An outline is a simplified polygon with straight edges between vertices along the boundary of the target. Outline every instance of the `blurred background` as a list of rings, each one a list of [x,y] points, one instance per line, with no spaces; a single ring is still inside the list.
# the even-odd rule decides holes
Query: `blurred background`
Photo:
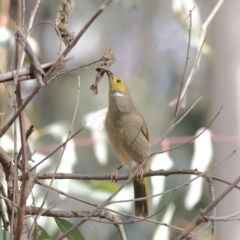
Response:
[[[136,106],[144,117],[148,126],[154,150],[169,149],[185,142],[188,136],[194,136],[199,129],[207,126],[223,105],[218,117],[195,144],[188,144],[176,150],[153,157],[151,169],[197,169],[202,171],[226,158],[239,146],[239,95],[240,61],[239,52],[240,32],[237,26],[240,21],[240,2],[236,0],[224,2],[208,27],[206,41],[199,67],[187,96],[186,108],[180,111],[180,117],[202,96],[201,100],[190,112],[168,135],[164,146],[154,146],[163,135],[174,115],[174,108],[168,104],[177,97],[187,54],[189,20],[183,21],[195,5],[192,15],[192,32],[188,66],[185,75],[186,80],[194,65],[203,24],[218,1],[164,0],[141,1],[131,0],[115,0],[109,6],[92,24],[68,56],[74,58],[66,64],[65,70],[87,64],[99,59],[109,45],[118,60],[109,70],[124,79],[129,87]],[[36,129],[30,140],[31,150],[37,152],[33,157],[36,164],[50,153],[61,143],[66,140],[76,104],[78,89],[77,75],[81,78],[80,96],[77,115],[73,131],[84,128],[68,145],[58,172],[89,174],[109,174],[120,165],[107,142],[107,137],[103,126],[104,118],[108,104],[108,82],[105,76],[100,83],[98,96],[93,95],[89,89],[95,79],[95,64],[61,76],[43,89],[26,108],[27,126],[33,123]],[[173,194],[171,202],[165,210],[156,216],[156,220],[181,228],[186,227],[210,201],[208,186],[204,180],[194,187],[197,193],[190,193],[191,185],[180,189]],[[108,181],[55,180],[54,186],[71,195],[96,203],[100,203],[113,193],[121,184]],[[13,69],[12,59],[16,5],[16,1],[3,0],[1,5],[0,62],[1,72],[5,72]],[[58,58],[60,42],[54,29],[49,25],[43,24],[33,28],[32,43],[41,63],[53,61]],[[143,222],[124,226],[128,239],[171,239],[179,234],[179,230],[152,223]],[[68,30],[76,35],[84,25],[102,4],[102,0],[82,0],[77,2],[74,11],[69,21]],[[111,225],[88,222],[79,227],[86,239],[120,239],[116,228]],[[239,175],[239,152],[212,170],[210,174],[231,182]],[[184,183],[191,178],[187,175],[176,175],[167,177],[155,177],[149,179],[151,193],[159,193]],[[92,210],[90,206],[50,192],[46,207],[56,204],[56,210]],[[223,216],[239,212],[240,208],[240,194],[234,189],[217,207],[217,216]],[[43,21],[55,22],[57,12],[60,0],[41,2],[33,24]],[[220,239],[236,239],[239,234],[238,222],[217,222],[217,234]],[[60,234],[54,220],[42,217],[39,222],[53,238]],[[60,155],[59,151],[37,169],[39,173],[53,172]],[[150,212],[165,206],[172,194],[167,194],[152,200]],[[13,151],[12,134],[10,130],[0,141],[1,146],[9,152]],[[39,206],[46,191],[43,187],[36,186],[34,190],[34,205]],[[109,205],[109,207],[131,215],[133,211],[131,203]],[[116,196],[115,200],[133,198],[132,186],[128,185]],[[25,24],[27,25],[36,1],[26,0]],[[10,107],[4,108],[5,85],[0,84],[0,111],[9,113]],[[35,85],[35,80],[22,83],[23,96],[27,96]],[[216,197],[223,192],[227,185],[214,182]],[[210,228],[200,239],[209,239],[205,236],[212,233]],[[1,124],[5,123],[10,115],[1,118]],[[125,168],[119,173],[128,173]],[[74,218],[73,223],[79,222]],[[29,64],[26,60],[25,67]]]

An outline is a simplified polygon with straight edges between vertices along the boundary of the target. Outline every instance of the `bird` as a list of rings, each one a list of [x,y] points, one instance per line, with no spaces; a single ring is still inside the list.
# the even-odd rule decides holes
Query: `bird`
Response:
[[[123,165],[128,167],[130,174],[134,172],[144,160],[150,158],[151,150],[150,139],[147,125],[141,113],[136,109],[129,90],[126,84],[122,79],[111,72],[107,71],[109,82],[109,97],[108,110],[105,122],[105,126],[108,136],[110,144],[115,154],[121,163]],[[143,177],[143,173],[147,172],[149,168],[147,163],[136,173],[137,178],[133,179],[134,195],[135,199],[146,197],[149,195],[147,179]],[[134,202],[134,212],[135,216],[146,217],[148,216],[149,206],[149,199],[139,200]],[[112,173],[111,178],[112,180],[116,179],[118,173],[118,169]]]

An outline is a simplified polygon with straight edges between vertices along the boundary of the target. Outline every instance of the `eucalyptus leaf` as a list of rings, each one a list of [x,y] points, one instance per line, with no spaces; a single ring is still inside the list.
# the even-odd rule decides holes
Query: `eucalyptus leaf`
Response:
[[[74,226],[73,224],[66,220],[61,218],[54,218],[56,223],[60,230],[64,233],[68,230],[73,226]],[[70,233],[67,237],[68,240],[85,240],[85,239],[82,234],[79,230],[80,229],[76,229]]]

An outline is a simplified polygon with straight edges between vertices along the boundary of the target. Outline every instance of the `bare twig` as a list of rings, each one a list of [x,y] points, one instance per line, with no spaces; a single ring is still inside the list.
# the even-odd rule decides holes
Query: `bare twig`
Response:
[[[51,187],[50,189],[55,192],[62,195],[77,201],[85,203],[91,206],[97,207],[98,205],[98,204],[87,201],[83,199],[78,198],[68,194],[58,189]],[[132,215],[128,215],[108,208],[103,208],[102,210],[108,211],[113,213],[121,215],[129,219],[130,218],[138,219],[142,221],[143,220],[141,217],[137,217]],[[183,229],[169,224],[163,223],[160,222],[152,219],[144,219],[144,221],[145,221],[158,224],[164,226],[169,227],[175,229],[179,231],[183,231]],[[68,214],[67,212],[65,216],[65,212],[64,210],[62,216],[61,213],[62,211],[58,213],[55,213],[59,215],[50,215],[48,216],[65,217],[71,217],[72,216]],[[74,211],[74,214],[72,217],[74,217],[74,216],[79,217],[83,217],[87,216],[83,214],[87,214],[90,212],[78,211],[78,215],[76,215]],[[36,180],[36,183],[43,187],[48,188],[49,186],[43,183],[38,180]],[[123,222],[123,223],[126,224],[134,223],[134,221],[130,222],[131,221]],[[191,171],[195,171],[197,170],[193,170]],[[97,222],[101,222],[103,221],[99,221]],[[26,208],[29,209],[29,207]],[[31,213],[29,212],[28,212],[29,214]],[[48,212],[45,213],[48,214]],[[175,170],[178,171],[180,170]],[[38,211],[39,207],[37,210]],[[47,215],[42,215],[45,216]]]
[[[10,230],[11,236],[13,232],[14,221],[13,219],[14,207],[16,204],[14,203],[15,199],[16,184],[14,184],[14,174],[15,176],[14,166],[11,161],[10,157],[8,155],[1,146],[0,148],[0,162],[2,166],[4,174],[5,174],[5,178],[7,182],[8,199],[10,199],[9,201],[11,202],[12,206],[8,207],[8,212],[9,220],[11,219]],[[4,198],[7,202],[6,196],[4,196]],[[12,209],[12,213],[10,212]]]
[[[93,22],[107,7],[111,2],[113,0],[108,0],[104,2],[104,3],[99,9],[90,19],[80,31],[76,36],[72,42],[71,42],[58,59],[57,61],[48,72],[43,80],[44,82],[48,82],[51,76],[55,71],[56,66],[57,66],[61,63],[63,58],[67,56],[67,55],[72,49],[76,44],[78,41],[86,31],[88,28]]]
[[[5,214],[3,203],[2,199],[0,199],[0,215],[3,222],[3,226],[6,231],[8,231],[9,222],[8,221]],[[0,195],[0,197],[4,197],[2,196]]]
[[[72,69],[68,70],[65,71],[60,73],[55,73],[57,74],[50,79],[49,78],[49,82],[50,82],[55,79],[58,78],[58,77],[70,72],[80,69],[84,67],[87,67],[99,62],[103,60],[102,59],[101,57],[100,59],[92,62],[88,64],[83,65]]]
[[[16,35],[16,37],[19,42],[22,46],[27,55],[31,65],[33,68],[33,72],[38,83],[39,87],[43,87],[45,85],[42,80],[42,78],[45,74],[45,73],[41,67],[41,65],[31,47],[27,39],[20,28],[17,28]]]
[[[210,177],[209,181],[208,179],[209,190],[211,202],[214,202],[215,198],[215,195],[213,183],[213,178]],[[215,236],[216,234],[216,223],[213,219],[212,224],[212,235]],[[216,217],[217,213],[216,212],[216,207],[214,207],[212,212],[212,216],[213,218]]]
[[[76,136],[77,134],[83,130],[83,128],[80,129],[76,132],[64,142],[53,151],[47,156],[42,160],[30,169],[31,172],[33,169],[34,169],[46,160],[50,158],[53,154],[63,147],[66,143]]]
[[[19,206],[7,198],[7,196],[4,196],[0,195],[0,198],[4,199],[5,201],[13,205],[18,209],[19,209]],[[10,205],[9,204],[9,206],[10,206]]]
[[[41,0],[37,0],[36,4],[32,12],[31,11],[31,16],[29,21],[28,30],[30,30],[32,28],[33,22],[39,6],[41,2]]]
[[[26,174],[28,170],[27,163],[26,143],[25,132],[25,121],[23,112],[20,112],[19,116],[20,128],[20,133],[22,148],[22,176],[23,174],[22,186],[20,195],[20,199],[19,206],[20,208],[18,212],[17,219],[16,231],[14,237],[15,240],[21,239],[22,232],[25,226],[25,213],[26,201],[27,195],[26,197],[26,192],[28,181]],[[23,51],[20,47],[20,43],[16,41],[15,62],[15,69],[17,70],[17,74],[14,81],[14,84],[16,88],[15,91],[17,103],[17,108],[18,108],[22,105],[21,92],[21,88],[20,84],[17,80],[18,74],[18,72],[21,67],[21,58]],[[17,20],[17,29],[19,29],[23,28],[24,16],[24,12],[25,0],[21,0],[17,2],[17,12],[16,16]]]
[[[201,210],[200,214],[196,217],[194,221],[190,224],[184,230],[176,239],[176,240],[180,240],[186,238],[188,234],[196,228],[201,223],[206,221],[205,218],[206,214],[207,214],[211,211],[212,211],[215,206],[231,191],[240,181],[240,175],[225,191],[210,204],[205,208],[206,209]]]
[[[232,183],[228,181],[222,179],[212,176],[213,180],[224,183],[228,185],[231,185]],[[240,186],[235,186],[236,189],[240,190]]]
[[[192,22],[192,11],[194,10],[190,10],[189,13],[190,21],[190,25],[188,30],[188,34],[189,40],[188,38],[187,52],[186,57],[185,64],[182,76],[180,88],[177,100],[176,108],[175,109],[175,113],[174,117],[176,118],[178,114],[180,101],[181,100],[180,97],[182,93],[182,89],[184,81],[186,71],[188,63],[190,56],[189,58],[189,53],[191,42],[191,38]]]
[[[18,174],[18,171],[17,164],[14,165],[13,183],[13,193],[10,199],[12,199],[13,203],[19,204],[19,197],[18,193],[19,189],[17,178]],[[13,240],[14,238],[14,232],[16,228],[16,221],[14,205],[12,203],[11,211],[9,214],[9,219],[10,217],[10,213],[11,213],[10,230],[10,239]],[[14,161],[16,164],[17,160],[17,124],[15,120],[14,122],[13,130],[14,132]],[[16,113],[16,108],[15,111]]]
[[[35,95],[39,92],[41,88],[38,85],[32,92],[18,108],[16,112],[15,113],[1,129],[0,127],[0,139],[3,136],[13,123],[19,115],[25,108]]]
[[[35,78],[34,77],[33,69],[31,67],[27,67],[25,68],[21,68],[18,73],[18,81],[23,81],[31,79]],[[0,83],[8,82],[13,80],[15,76],[17,71],[15,70],[5,73],[1,74],[0,75]],[[46,63],[41,65],[41,67],[44,71],[45,72],[49,70],[51,66],[56,62],[54,61],[52,62]],[[64,63],[72,59],[73,58],[67,58],[63,60]],[[87,66],[86,64],[85,66]],[[69,71],[71,71],[70,69]]]
[[[33,22],[39,6],[41,1],[42,0],[37,0],[36,4],[32,12],[31,11],[31,16],[29,21],[28,30],[31,29]],[[22,66],[25,57],[25,53],[24,53],[21,60],[21,64]],[[26,36],[26,40],[28,38],[29,34],[27,34]]]
[[[63,156],[66,149],[67,145],[68,142],[72,131],[73,125],[74,124],[77,112],[79,100],[80,94],[80,77],[78,77],[78,92],[77,97],[76,104],[73,116],[72,121],[67,138],[65,142],[66,142],[63,146],[62,152],[59,159],[54,172],[53,176],[51,180],[48,188],[44,198],[41,205],[40,209],[43,208],[44,205],[47,197],[48,195],[56,174],[61,162]],[[36,222],[38,218],[38,217],[34,219],[34,222],[31,228],[32,230],[33,228],[35,224],[36,226]],[[31,229],[29,236],[30,240],[31,238],[32,231]]]
[[[20,239],[25,223],[25,211],[27,196],[27,189],[29,182],[28,174],[27,157],[27,150],[26,146],[27,146],[26,142],[25,133],[25,124],[24,113],[20,112],[19,118],[20,122],[20,132],[21,136],[22,152],[22,175],[23,179],[22,184],[20,196],[20,201],[19,205],[20,209],[18,213],[17,224],[15,239],[15,240]],[[22,101],[21,98],[21,90],[19,82],[17,85],[17,89],[16,94],[18,106],[21,106]]]
[[[217,113],[206,127],[198,134],[191,139],[180,145],[176,147],[174,147],[170,149],[159,152],[154,152],[150,155],[152,156],[156,154],[167,152],[169,152],[177,149],[191,142],[196,139],[208,129],[212,123],[213,123],[220,113],[223,107],[221,106],[218,112]],[[173,125],[169,125],[169,127],[166,132],[165,131],[164,137],[169,133],[172,128]],[[160,142],[162,142],[164,138],[160,138],[162,139],[157,143],[156,147],[157,147],[159,143],[160,145]]]
[[[174,124],[178,115],[179,111],[181,106],[179,106],[179,102],[177,102],[178,109],[176,108],[174,116],[169,125],[167,129],[164,133],[162,137],[158,143],[156,145],[154,149],[156,149],[162,142],[169,133],[173,128],[173,127],[177,125],[175,124]],[[191,75],[191,79],[189,80],[192,80],[196,71],[197,66],[197,64],[194,68],[193,74]],[[183,90],[182,93],[183,91],[183,97],[185,96],[187,91]],[[181,95],[178,99],[178,101],[181,101],[182,99]],[[202,47],[203,47],[204,42],[203,40],[201,47],[201,51],[202,51]],[[218,113],[214,119],[213,118],[213,122],[217,116],[218,116],[219,112]],[[219,111],[220,111],[222,107],[221,107]],[[200,57],[200,55],[197,56]],[[190,85],[187,86],[190,87]],[[178,121],[177,121],[178,123],[180,122]],[[183,119],[182,117],[181,120]],[[212,123],[211,121],[210,124]],[[192,109],[191,107],[190,109]]]
[[[32,239],[31,237],[33,232],[34,226],[35,226],[37,221],[40,216],[41,216],[46,212],[55,207],[55,205],[54,205],[52,206],[51,206],[46,209],[38,208],[38,212],[35,214],[37,215],[34,219],[34,223],[31,228],[29,232],[29,236],[31,236],[27,239]],[[27,216],[27,213],[26,214]]]
[[[232,155],[236,153],[237,149],[226,158],[219,163],[215,165],[209,169],[204,173],[199,174],[198,177],[195,178],[189,181],[188,182],[174,188],[169,190],[162,193],[160,193],[149,197],[153,197],[165,194],[176,190],[182,187],[187,185],[191,182],[198,178],[199,177],[203,177],[201,176],[208,177],[205,173],[211,170],[228,159],[232,157]],[[84,222],[92,216],[92,214],[94,214],[103,207],[102,206],[102,205],[107,206],[105,205],[109,204],[109,203],[113,196],[110,196],[106,201],[91,212],[92,213],[88,215],[88,218],[84,218],[80,223],[77,224],[82,224]],[[128,177],[129,182],[131,180],[131,176],[133,179],[133,174]],[[118,190],[122,188],[127,181],[118,189]],[[179,171],[181,170],[174,170],[176,171],[180,174],[182,174],[182,172],[180,173]],[[197,170],[193,170],[191,171],[195,171]],[[113,195],[116,194],[115,192]],[[188,169],[187,171],[189,171]],[[110,176],[109,177],[110,179]]]
[[[179,121],[180,123],[186,116],[196,105],[202,98],[202,95],[201,97],[196,100],[198,101],[195,101],[193,105],[187,110],[181,118],[172,125],[172,130],[178,123],[179,125]]]
[[[177,169],[173,170],[160,170],[154,171],[150,170],[150,171],[143,174],[143,177],[161,176],[165,176],[166,177],[172,175],[198,175],[196,176],[203,174],[202,177],[208,177],[203,172],[199,172],[197,169],[192,170],[188,169],[184,169],[178,170],[180,169]],[[82,174],[62,173],[58,173],[55,175],[55,179],[63,180],[64,179],[86,180],[111,180],[111,175],[109,174],[104,175],[102,174]],[[45,173],[41,174],[36,174],[36,179],[50,179],[53,177],[53,173]],[[117,179],[118,181],[122,180],[126,180],[128,179],[130,175],[126,174],[119,174]],[[137,177],[132,178],[137,180]],[[21,178],[18,179],[21,180]]]
[[[122,223],[121,219],[113,215],[106,211],[101,210],[101,212],[100,210],[101,216],[99,217],[103,217],[113,223],[117,228],[121,238],[121,240],[127,240],[126,236]]]
[[[67,197],[76,201],[81,202],[87,204],[91,206],[97,207],[99,205],[95,203],[93,203],[91,202],[81,198],[78,198],[62,191],[58,189],[51,187],[50,190],[55,192],[59,194]],[[105,210],[122,216],[130,218],[128,217],[133,217],[135,216],[130,216],[126,214],[124,214],[120,212],[107,208],[103,208],[103,210]],[[46,188],[50,187],[48,185],[43,183],[38,180],[36,180],[36,184],[37,184]]]
[[[180,169],[175,169],[173,170],[158,170],[154,171],[150,170],[150,171],[143,174],[143,177],[161,176],[165,176],[166,177],[172,175],[194,175],[203,177],[207,179],[210,177],[206,174],[195,169],[191,170],[192,169],[184,169],[178,170]],[[111,175],[109,174],[104,175],[102,174],[78,174],[62,173],[58,173],[55,175],[55,179],[62,180],[66,179],[83,180],[111,180]],[[36,178],[35,183],[39,184],[38,179],[50,179],[53,177],[53,173],[46,173],[42,174],[36,174]],[[117,181],[125,180],[129,178],[129,174],[120,174],[119,173]],[[231,186],[231,182],[226,181],[222,179],[217,178],[213,176],[209,178],[211,178],[214,180],[224,183]],[[240,190],[240,186],[235,186],[236,189]],[[18,180],[22,180],[20,176]],[[59,191],[60,194],[62,194],[62,191]],[[133,179],[137,179],[135,176]]]
[[[199,42],[200,42],[196,58],[195,63],[187,80],[184,87],[180,97],[180,100],[181,100],[186,96],[186,92],[189,87],[194,75],[196,72],[200,63],[203,44],[205,40],[206,36],[206,32],[209,24],[212,20],[221,6],[224,1],[225,0],[219,0],[217,4],[215,6],[212,11],[209,15],[205,22],[203,23],[202,27],[202,31],[201,36]],[[170,106],[174,106],[173,105],[178,103],[179,99],[179,98],[178,98],[170,102]]]
[[[27,141],[29,137],[34,131],[34,126],[32,125],[31,124],[29,128],[26,132],[26,141]],[[17,162],[14,163],[18,164],[22,155],[22,147],[21,147],[17,157]]]
[[[89,211],[66,211],[50,210],[49,208],[47,209],[42,209],[41,212],[41,216],[56,217],[72,218],[85,217],[89,214]],[[110,212],[103,210],[101,210],[92,217],[94,217],[103,218],[108,220],[117,227],[118,230],[120,234],[122,240],[126,240],[126,236],[122,225],[122,221],[118,218],[110,213]],[[26,210],[26,215],[36,215],[39,213],[40,209],[41,208],[35,207],[27,207]]]
[[[6,201],[5,202],[7,209],[8,213],[10,213],[12,208],[11,203],[12,205],[12,201],[9,200],[6,193],[4,188],[2,184],[0,184],[0,190],[2,194],[2,196],[5,198],[2,198]]]
[[[240,216],[240,212],[239,212],[229,215],[218,217],[214,216],[216,217],[210,217],[206,216],[205,218],[209,221],[235,221],[240,219],[238,218],[237,220],[236,217]]]
[[[34,28],[38,26],[43,24],[47,24],[53,27],[60,38],[61,38],[61,35],[58,29],[52,22],[46,21],[42,21],[36,24],[30,29],[28,30],[27,35],[29,35]],[[62,60],[60,63],[55,65],[55,71],[60,65],[61,67],[62,62]],[[62,45],[62,43],[60,39],[60,44],[59,49],[61,49]]]

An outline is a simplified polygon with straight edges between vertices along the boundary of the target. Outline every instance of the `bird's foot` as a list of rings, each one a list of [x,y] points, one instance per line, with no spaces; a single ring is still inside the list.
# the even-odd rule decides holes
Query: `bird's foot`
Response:
[[[137,172],[136,177],[140,179],[141,181],[143,178],[143,168],[139,168],[141,169]]]
[[[112,183],[113,181],[117,182],[118,178],[119,173],[118,175],[118,170],[119,169],[115,170],[111,173],[111,178],[110,176]]]
[[[113,181],[117,182],[118,178],[118,174],[119,176],[118,171],[124,166],[123,165],[119,166],[116,170],[113,171],[110,178],[113,183]]]

